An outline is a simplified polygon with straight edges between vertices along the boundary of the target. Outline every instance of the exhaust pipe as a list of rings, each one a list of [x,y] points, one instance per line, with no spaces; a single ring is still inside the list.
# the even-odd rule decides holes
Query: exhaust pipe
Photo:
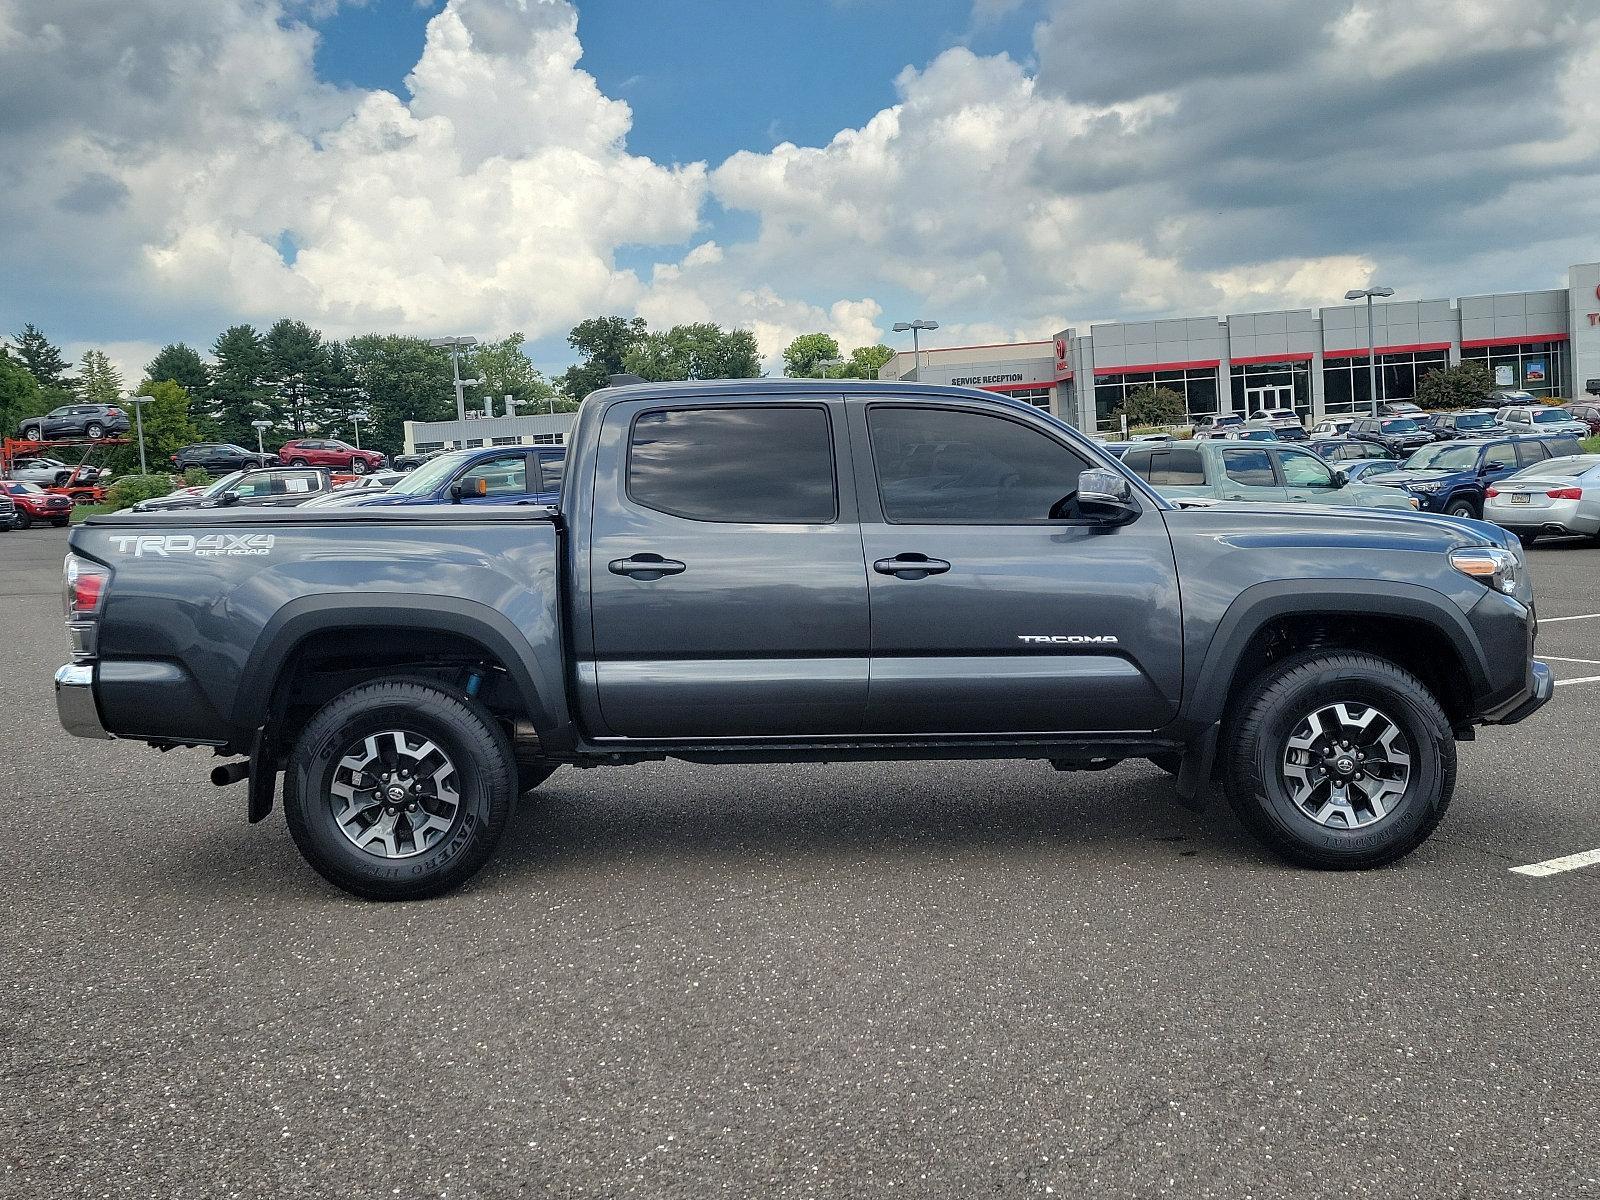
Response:
[[[210,774],[211,781],[215,786],[224,787],[238,782],[247,779],[250,773],[250,760],[241,760],[214,767]]]

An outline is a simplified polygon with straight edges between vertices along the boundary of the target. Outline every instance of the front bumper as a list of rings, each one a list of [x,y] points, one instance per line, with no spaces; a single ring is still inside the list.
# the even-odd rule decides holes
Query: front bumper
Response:
[[[1553,697],[1554,677],[1549,665],[1536,661],[1532,665],[1532,686],[1527,694],[1504,709],[1487,715],[1487,724],[1512,724],[1520,722],[1543,706]]]
[[[68,664],[59,668],[55,675],[55,695],[59,720],[66,732],[77,737],[105,740],[114,738],[102,725],[94,692],[94,667],[88,664]]]

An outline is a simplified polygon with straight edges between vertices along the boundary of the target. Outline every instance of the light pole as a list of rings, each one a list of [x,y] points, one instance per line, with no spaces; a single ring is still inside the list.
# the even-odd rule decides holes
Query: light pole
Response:
[[[459,370],[459,359],[462,352],[478,344],[477,339],[469,335],[430,339],[429,345],[436,348],[444,348],[450,350],[454,391],[456,400],[457,420],[465,420],[464,387],[479,385],[481,379],[462,380]]]
[[[126,397],[126,402],[133,406],[135,414],[136,432],[139,450],[140,474],[147,474],[147,469],[145,445],[142,430],[142,405],[150,401],[151,397],[128,393]]]
[[[828,371],[832,368],[844,365],[845,359],[835,356],[816,359],[813,364],[813,370],[820,371],[820,375],[812,376],[818,378],[829,378]]]
[[[1369,346],[1369,386],[1372,417],[1377,415],[1378,395],[1374,330],[1373,303],[1374,297],[1388,297],[1394,295],[1394,289],[1386,287],[1371,287],[1363,289],[1352,289],[1346,292],[1345,299],[1350,300],[1366,299]]]
[[[919,332],[923,330],[935,330],[939,328],[938,322],[918,319],[908,322],[898,322],[891,327],[894,332],[911,331],[913,335],[915,367],[918,380],[921,380],[921,368]]]
[[[271,422],[259,419],[251,422],[252,427],[256,430],[258,443],[258,453],[264,457],[263,435],[265,430],[271,427]]]

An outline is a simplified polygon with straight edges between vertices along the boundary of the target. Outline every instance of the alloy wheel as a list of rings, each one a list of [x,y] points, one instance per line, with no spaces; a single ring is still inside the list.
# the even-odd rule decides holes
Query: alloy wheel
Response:
[[[1392,718],[1375,707],[1354,701],[1339,701],[1318,708],[1303,718],[1292,730],[1285,743],[1281,763],[1283,782],[1295,807],[1316,823],[1332,829],[1363,829],[1387,818],[1403,803],[1412,773],[1412,760],[1406,735]]]
[[[350,744],[336,766],[328,797],[335,821],[344,837],[360,851],[382,858],[408,858],[434,848],[447,836],[461,810],[460,784],[454,762],[432,739],[413,731],[394,729],[364,735]]]

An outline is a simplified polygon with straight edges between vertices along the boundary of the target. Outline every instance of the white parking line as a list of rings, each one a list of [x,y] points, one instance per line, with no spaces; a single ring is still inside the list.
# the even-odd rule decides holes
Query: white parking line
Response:
[[[1591,677],[1585,677],[1569,679],[1558,679],[1554,681],[1554,686],[1560,686],[1600,682],[1600,676],[1593,676]]]
[[[1544,624],[1565,621],[1600,618],[1600,613],[1594,614],[1585,614],[1572,616],[1552,617],[1543,617],[1539,618],[1539,624]]]
[[[1594,665],[1600,665],[1600,660],[1567,657],[1550,655],[1542,655],[1538,656],[1541,661],[1547,661],[1577,663],[1582,663]]]
[[[1528,876],[1539,877],[1557,874],[1593,865],[1600,864],[1600,848],[1588,851],[1556,858],[1528,865],[1509,868],[1512,872]]]

